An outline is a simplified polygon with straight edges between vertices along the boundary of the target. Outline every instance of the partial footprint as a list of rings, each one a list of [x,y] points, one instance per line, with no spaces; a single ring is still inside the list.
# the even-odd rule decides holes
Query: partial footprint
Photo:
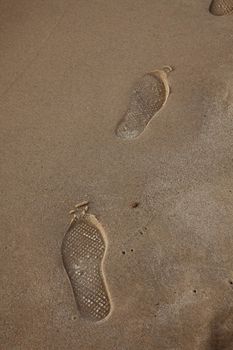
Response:
[[[69,277],[79,312],[82,317],[94,321],[98,321],[104,319],[110,312],[111,306],[103,275],[102,266],[103,259],[105,252],[105,244],[103,236],[103,230],[100,224],[94,216],[86,213],[87,207],[85,209],[81,214],[76,215],[76,211],[71,211],[74,213],[74,217],[67,231],[63,240],[61,249],[64,266]]]
[[[133,89],[131,94],[129,106],[127,111],[123,118],[120,122],[116,129],[116,135],[122,138],[127,139],[131,139],[135,138],[141,134],[145,129],[148,124],[151,120],[165,104],[169,95],[170,90],[167,77],[168,73],[172,71],[172,67],[165,67],[161,70],[156,70],[145,75],[136,83]]]
[[[212,2],[210,6],[210,11],[213,15],[220,16],[231,14],[233,11],[233,0],[212,0]]]

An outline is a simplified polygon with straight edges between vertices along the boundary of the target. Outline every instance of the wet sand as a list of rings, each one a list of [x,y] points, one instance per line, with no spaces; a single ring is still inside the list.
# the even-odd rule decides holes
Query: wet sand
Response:
[[[233,130],[232,15],[217,17],[209,13],[210,1],[102,0],[89,2],[82,0],[16,1],[10,2],[5,0],[0,2],[1,34],[1,53],[0,61],[1,163],[0,298],[0,343],[3,350],[65,349],[76,350],[106,349],[133,350],[217,350],[233,348],[233,253],[233,215]],[[111,313],[107,319],[96,323],[80,317],[69,280],[62,261],[61,244],[70,222],[69,211],[78,201],[89,200],[89,212],[95,216],[103,227],[107,241],[107,248],[103,264],[103,271],[110,297]],[[127,108],[131,89],[135,82],[146,73],[167,65],[175,68],[169,76],[170,94],[165,105],[139,137],[133,140],[124,140],[116,137],[115,131]]]

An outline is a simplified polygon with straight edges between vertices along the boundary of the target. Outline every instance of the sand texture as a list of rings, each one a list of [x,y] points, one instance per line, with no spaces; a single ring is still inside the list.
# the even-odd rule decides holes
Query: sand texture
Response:
[[[1,36],[0,111],[1,217],[0,240],[0,350],[233,350],[233,70],[233,14],[217,16],[211,13],[211,0],[46,0],[1,0],[0,4]],[[116,129],[128,112],[133,103],[134,130],[140,130],[136,138],[118,137]],[[157,77],[156,85],[146,79],[135,91],[135,84],[151,72],[162,70],[166,65],[174,68],[163,82]],[[69,213],[77,202],[89,201],[88,213],[84,212],[73,227]]]

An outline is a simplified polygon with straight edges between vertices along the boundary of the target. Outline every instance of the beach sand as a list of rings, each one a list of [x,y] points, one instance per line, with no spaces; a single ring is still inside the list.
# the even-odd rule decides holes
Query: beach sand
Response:
[[[1,0],[0,5],[1,33],[0,78],[1,150],[0,311],[0,346],[2,350],[68,349],[73,350],[210,350],[233,349],[233,140],[233,48],[232,25],[233,15],[215,16],[209,12],[210,0],[116,0],[83,0],[13,1]],[[103,228],[105,241],[105,254],[101,269],[108,290],[111,310],[106,319],[96,322],[81,317],[74,296],[71,284],[63,264],[61,246],[70,222],[69,210],[77,203],[84,200],[89,201],[89,213],[95,216]],[[117,137],[116,129],[127,110],[132,89],[141,76],[170,65],[173,69],[168,78],[170,93],[163,108],[154,116],[139,137],[130,140]]]

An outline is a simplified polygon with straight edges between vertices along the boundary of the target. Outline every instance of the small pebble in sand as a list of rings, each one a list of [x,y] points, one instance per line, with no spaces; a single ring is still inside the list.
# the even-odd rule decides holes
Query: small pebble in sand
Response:
[[[132,202],[131,204],[131,208],[137,208],[138,207],[140,203],[138,202]]]

